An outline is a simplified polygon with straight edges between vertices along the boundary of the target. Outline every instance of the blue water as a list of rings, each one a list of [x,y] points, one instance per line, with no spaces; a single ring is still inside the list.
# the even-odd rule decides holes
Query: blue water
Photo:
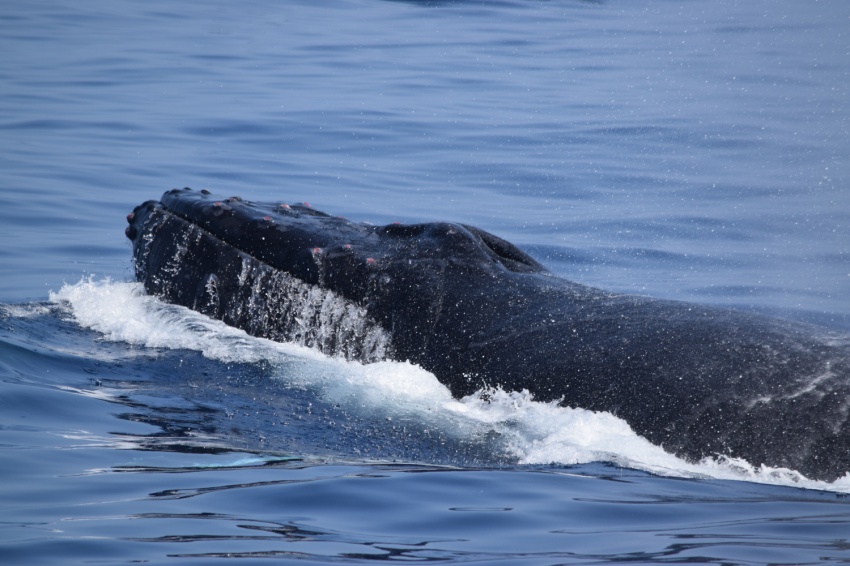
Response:
[[[795,563],[850,562],[850,478],[830,484],[811,483],[788,470],[751,470],[743,462],[682,463],[643,441],[610,415],[568,411],[509,394],[493,401],[455,400],[427,373],[399,362],[365,367],[250,338],[144,296],[133,285],[124,216],[136,205],[173,187],[189,186],[256,200],[306,201],[333,214],[368,222],[447,220],[477,225],[516,243],[563,277],[613,290],[749,309],[850,331],[850,5],[844,0],[542,1],[111,2],[10,1],[0,8],[0,478],[0,562],[5,564],[150,563],[294,562],[443,561],[525,564],[636,562]]]

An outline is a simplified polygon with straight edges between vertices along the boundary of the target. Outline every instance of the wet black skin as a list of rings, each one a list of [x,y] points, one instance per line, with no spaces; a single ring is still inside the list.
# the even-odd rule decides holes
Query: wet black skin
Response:
[[[226,258],[239,251],[312,285],[328,289],[361,306],[391,336],[391,358],[411,361],[430,371],[458,398],[495,385],[507,390],[530,390],[539,401],[559,400],[562,405],[609,412],[625,420],[640,435],[689,461],[719,455],[743,458],[753,464],[796,469],[810,478],[832,480],[850,471],[850,337],[816,327],[748,313],[603,291],[558,278],[512,244],[474,227],[448,223],[372,226],[331,216],[306,206],[254,203],[187,189],[176,189],[134,209],[126,233],[133,243],[137,276],[148,291],[174,303],[197,308],[209,274],[216,274],[220,295],[236,294],[238,262]],[[207,313],[261,336],[273,336],[274,321],[258,326],[211,308]],[[167,263],[177,244],[187,246],[187,261],[176,267]],[[203,242],[196,243],[186,236],[193,224],[203,230]]]

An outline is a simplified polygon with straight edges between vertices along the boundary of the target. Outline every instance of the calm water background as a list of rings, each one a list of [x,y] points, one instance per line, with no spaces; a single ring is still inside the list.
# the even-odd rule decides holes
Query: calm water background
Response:
[[[518,244],[563,277],[615,290],[751,309],[850,330],[850,5],[845,1],[497,1],[153,2],[6,1],[0,11],[0,311],[0,563],[215,563],[224,555],[248,561],[452,560],[515,563],[702,561],[749,563],[850,562],[850,506],[841,494],[825,491],[719,479],[708,470],[679,479],[627,468],[616,451],[604,462],[558,460],[554,465],[523,465],[489,427],[464,424],[460,433],[427,420],[424,409],[398,414],[391,403],[340,400],[335,379],[358,373],[300,353],[222,356],[192,346],[200,335],[185,314],[167,311],[178,326],[146,323],[140,333],[112,339],[99,327],[114,321],[127,332],[133,320],[120,282],[131,280],[130,248],[122,233],[127,211],[173,186],[191,186],[258,200],[306,201],[325,211],[371,222],[445,220],[475,224]],[[91,306],[71,307],[63,299],[78,290]],[[413,374],[400,364],[388,368],[400,378]],[[81,323],[82,312],[94,313],[97,324]],[[266,346],[242,341],[237,347],[255,351]],[[150,337],[163,328],[162,346]]]

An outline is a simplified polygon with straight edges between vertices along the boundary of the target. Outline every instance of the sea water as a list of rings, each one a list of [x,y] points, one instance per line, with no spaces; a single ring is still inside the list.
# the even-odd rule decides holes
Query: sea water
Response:
[[[175,186],[191,186],[255,200],[307,201],[321,210],[372,223],[442,220],[471,223],[514,242],[562,277],[612,290],[734,307],[850,330],[850,6],[842,1],[521,1],[363,2],[6,2],[0,12],[0,563],[199,563],[218,562],[424,560],[518,563],[645,562],[802,563],[849,560],[850,479],[814,483],[792,470],[768,469],[721,457],[688,463],[647,442],[613,415],[540,403],[522,392],[497,391],[458,400],[423,369],[399,361],[362,365],[325,357],[298,346],[265,341],[145,295],[133,278],[124,217],[135,205]]]

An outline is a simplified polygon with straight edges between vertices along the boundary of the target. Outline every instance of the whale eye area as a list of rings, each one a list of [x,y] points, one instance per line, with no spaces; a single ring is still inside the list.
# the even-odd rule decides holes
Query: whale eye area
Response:
[[[545,271],[545,270],[538,262],[509,242],[480,229],[466,225],[462,225],[466,230],[476,237],[482,246],[493,255],[495,259],[510,271],[523,273]]]

